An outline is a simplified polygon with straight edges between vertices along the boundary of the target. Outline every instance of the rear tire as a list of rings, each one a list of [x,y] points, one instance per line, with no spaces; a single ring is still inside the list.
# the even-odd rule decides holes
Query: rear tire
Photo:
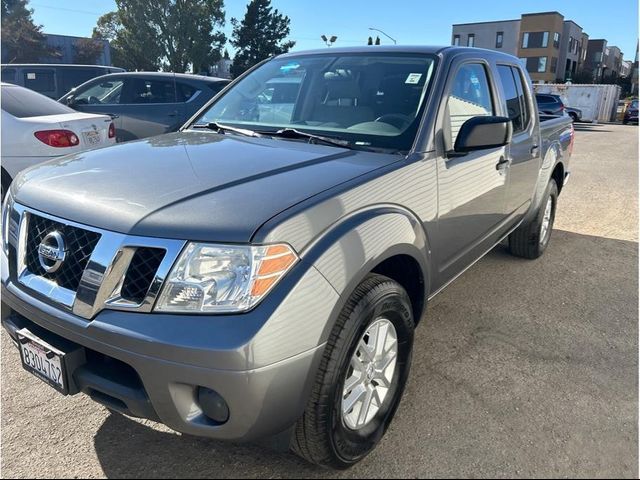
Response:
[[[342,469],[348,468],[361,460],[372,451],[383,436],[393,417],[400,401],[409,372],[413,343],[414,323],[410,300],[405,290],[395,281],[380,275],[368,275],[356,289],[345,305],[330,335],[311,395],[305,411],[297,423],[291,445],[292,450],[307,461],[321,466]],[[367,363],[367,358],[361,354],[363,342],[374,348],[381,344],[385,361]],[[383,340],[375,341],[369,333],[381,322],[387,322]],[[392,345],[395,345],[395,366],[392,371],[386,370],[387,358],[391,359]],[[387,373],[387,386],[373,374],[374,367]],[[362,381],[355,380],[357,387],[349,387],[347,382],[361,376]],[[347,404],[351,398],[363,399],[352,407]],[[359,421],[364,418],[362,425],[354,425],[354,417]],[[364,409],[368,397],[372,410]],[[359,394],[356,388],[371,389]],[[369,398],[365,392],[377,390]],[[377,333],[374,337],[382,339],[382,333]]]
[[[509,247],[510,251],[513,255],[529,259],[534,259],[540,257],[546,249],[549,243],[555,217],[558,195],[558,189],[555,180],[551,179],[549,182],[541,203],[533,219],[527,223],[522,225],[509,235]]]

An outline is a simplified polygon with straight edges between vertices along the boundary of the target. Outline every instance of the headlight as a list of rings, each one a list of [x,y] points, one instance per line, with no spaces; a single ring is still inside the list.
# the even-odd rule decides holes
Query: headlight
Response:
[[[286,244],[259,246],[243,246],[190,243],[180,255],[167,278],[154,310],[164,312],[227,313],[246,311],[254,307],[267,294],[298,260],[296,253]]]
[[[2,229],[1,233],[2,237],[2,248],[5,254],[8,255],[9,237],[10,214],[13,207],[13,199],[10,192],[8,192],[4,200],[2,207]]]

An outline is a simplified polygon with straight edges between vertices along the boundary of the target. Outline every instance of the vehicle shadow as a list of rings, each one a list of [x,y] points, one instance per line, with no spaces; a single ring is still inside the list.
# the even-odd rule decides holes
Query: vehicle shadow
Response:
[[[506,477],[558,477],[569,476],[638,478],[638,243],[555,230],[545,257],[533,261],[512,257],[502,243],[430,302],[428,311],[417,331],[412,370],[403,401],[385,438],[370,456],[348,471],[334,472],[309,465],[292,454],[275,452],[259,445],[239,445],[178,434],[158,425],[109,414],[94,436],[95,451],[104,475],[111,478],[195,478],[282,477],[291,478]]]

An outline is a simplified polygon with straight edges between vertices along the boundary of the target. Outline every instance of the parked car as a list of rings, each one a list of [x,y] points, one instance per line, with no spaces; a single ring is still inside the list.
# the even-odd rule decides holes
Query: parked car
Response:
[[[153,136],[174,131],[182,125],[225,86],[230,82],[226,79],[183,74],[156,72],[129,72],[102,76],[85,83],[72,90],[61,98],[59,101],[79,111],[111,115],[115,122],[118,142]]]
[[[12,180],[18,172],[26,168],[66,154],[74,153],[115,143],[115,129],[110,117],[102,115],[79,113],[51,99],[31,90],[11,84],[0,83],[2,124],[1,135],[1,186],[3,199]]]
[[[535,96],[538,108],[538,110],[542,113],[550,115],[563,115],[565,110],[565,106],[560,96],[556,95],[548,94],[536,94]]]
[[[638,123],[638,99],[632,101],[627,107],[624,114],[623,123],[625,125],[632,122]]]
[[[56,100],[73,88],[93,78],[111,73],[124,72],[122,68],[108,66],[88,65],[50,64],[3,64],[0,69],[1,75],[1,81],[14,84],[28,88]]]
[[[399,404],[409,374],[415,330],[429,300],[506,237],[512,254],[529,259],[540,257],[549,244],[559,196],[568,177],[574,130],[569,117],[538,116],[527,73],[517,57],[477,48],[380,46],[330,49],[280,55],[261,63],[204,107],[180,131],[48,163],[25,172],[14,182],[3,212],[2,286],[3,324],[20,349],[23,367],[64,394],[86,393],[110,409],[163,422],[174,430],[194,435],[238,441],[274,436],[310,462],[343,469],[363,459],[382,438]],[[285,83],[286,99],[279,99],[272,89]],[[283,108],[292,99],[295,108]]]
[[[571,117],[573,122],[578,122],[582,120],[582,111],[579,109],[571,107],[565,107],[565,112]]]

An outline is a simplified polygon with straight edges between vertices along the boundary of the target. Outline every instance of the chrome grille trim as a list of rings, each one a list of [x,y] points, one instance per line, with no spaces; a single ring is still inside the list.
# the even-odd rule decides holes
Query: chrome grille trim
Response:
[[[145,313],[151,311],[162,286],[173,264],[187,241],[134,236],[118,233],[81,224],[57,217],[14,203],[13,210],[19,217],[19,233],[17,237],[8,239],[17,250],[17,283],[34,291],[76,315],[90,320],[103,309],[124,310]],[[76,292],[59,286],[53,281],[29,272],[25,264],[28,224],[30,215],[36,215],[62,224],[101,234],[84,271]],[[131,260],[137,248],[145,247],[163,249],[166,253],[157,271],[146,296],[141,303],[133,303],[120,297],[120,289]]]

